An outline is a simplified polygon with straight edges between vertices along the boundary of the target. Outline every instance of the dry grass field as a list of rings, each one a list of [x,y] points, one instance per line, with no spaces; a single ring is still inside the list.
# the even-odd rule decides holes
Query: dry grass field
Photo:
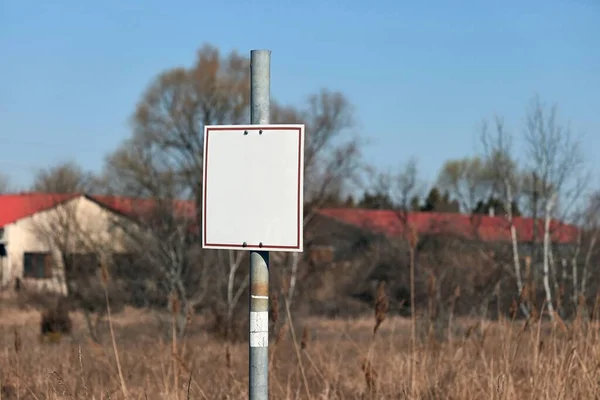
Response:
[[[271,338],[270,391],[272,399],[599,399],[600,350],[598,326],[578,320],[568,324],[533,321],[505,321],[496,322],[456,320],[451,328],[427,336],[427,327],[420,327],[415,347],[411,346],[411,320],[397,317],[385,318],[374,336],[373,331],[375,317],[352,320],[306,319],[295,321],[295,335],[285,328]],[[0,365],[1,399],[247,399],[247,345],[243,343],[228,345],[207,333],[203,320],[193,318],[186,339],[174,344],[167,339],[168,326],[161,325],[154,313],[128,309],[112,318],[118,363],[108,323],[102,325],[101,345],[89,340],[81,314],[73,314],[73,334],[53,340],[39,335],[40,313],[35,311],[24,311],[3,307],[0,311]]]

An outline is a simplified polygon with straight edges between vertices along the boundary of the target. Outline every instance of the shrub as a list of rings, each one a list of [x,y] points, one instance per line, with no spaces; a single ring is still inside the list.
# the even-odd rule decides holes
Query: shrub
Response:
[[[56,306],[45,309],[41,315],[40,329],[42,336],[51,336],[53,337],[57,334],[70,334],[72,330],[72,321],[69,315],[69,313],[66,307],[63,303],[59,302]]]

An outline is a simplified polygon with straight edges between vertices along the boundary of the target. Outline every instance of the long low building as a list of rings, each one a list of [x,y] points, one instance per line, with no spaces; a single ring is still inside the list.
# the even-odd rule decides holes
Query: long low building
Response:
[[[76,256],[81,260],[97,255],[99,247],[106,252],[116,253],[125,252],[123,231],[114,227],[135,226],[136,218],[154,207],[154,201],[119,197],[76,194],[19,193],[0,195],[0,288],[14,287],[17,281],[29,287],[65,293],[66,289],[64,275],[63,258],[65,254]],[[361,231],[391,237],[414,235],[457,235],[469,240],[488,242],[511,242],[510,227],[505,217],[481,215],[472,216],[456,213],[419,212],[407,213],[390,210],[369,210],[353,208],[319,210],[305,229],[307,247],[304,259],[321,258],[325,248],[330,253],[336,253],[340,249],[331,248],[331,238],[324,238],[333,225],[338,232]],[[519,218],[513,221],[520,246],[528,246],[533,240],[540,241],[543,236],[543,221],[539,220],[536,226],[531,218]],[[551,221],[551,237],[554,245],[571,245],[577,241],[578,227]],[[193,221],[196,214],[193,202],[175,201],[172,208],[180,215]],[[344,247],[350,239],[340,234],[335,247]]]

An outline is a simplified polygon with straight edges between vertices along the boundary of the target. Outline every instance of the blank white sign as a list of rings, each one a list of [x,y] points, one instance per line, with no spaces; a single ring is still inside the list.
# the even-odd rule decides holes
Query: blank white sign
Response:
[[[303,252],[303,213],[304,125],[261,125],[239,126],[224,125],[220,126],[206,126],[204,133],[203,236],[203,249],[224,249]]]

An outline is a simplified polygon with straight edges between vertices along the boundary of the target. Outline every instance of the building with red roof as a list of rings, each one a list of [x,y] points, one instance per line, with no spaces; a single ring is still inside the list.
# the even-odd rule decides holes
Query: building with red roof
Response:
[[[114,231],[115,222],[131,224],[133,219],[147,214],[156,207],[156,203],[150,200],[108,196],[96,196],[81,194],[17,193],[0,195],[0,286],[4,287],[13,283],[18,278],[19,282],[29,287],[45,288],[52,291],[64,292],[66,289],[61,267],[57,267],[61,259],[59,252],[56,248],[58,241],[63,242],[60,246],[68,246],[71,253],[80,253],[84,251],[75,244],[91,240],[105,244],[116,252],[120,252],[118,236]],[[192,218],[195,214],[194,203],[183,201],[174,201],[173,209],[182,216]]]
[[[48,237],[60,235],[59,230],[65,228],[67,216],[77,223],[77,231],[113,247],[115,252],[120,252],[118,235],[110,228],[115,218],[131,223],[132,217],[138,218],[156,208],[154,200],[77,194],[21,193],[0,195],[0,284],[5,287],[18,279],[31,287],[45,287],[51,290],[65,291],[63,274],[57,262],[60,258]],[[391,210],[370,210],[349,208],[319,210],[316,217],[322,222],[307,226],[306,233],[309,253],[311,242],[318,245],[319,241],[312,239],[328,236],[327,222],[338,225],[337,233],[350,238],[350,232],[362,231],[387,237],[408,237],[414,233],[418,235],[452,235],[474,241],[500,243],[511,243],[510,225],[505,217],[478,215],[472,216],[454,213],[415,212],[407,213]],[[540,242],[543,237],[543,221],[519,217],[513,220],[519,243],[531,243],[534,237]],[[577,241],[578,227],[552,220],[551,225],[551,238],[553,243],[567,245]],[[182,217],[195,221],[196,210],[192,201],[173,201],[172,210]],[[73,247],[72,252],[81,251]],[[71,241],[82,243],[80,239]]]
[[[512,242],[510,225],[506,217],[485,215],[468,215],[457,213],[423,212],[404,212],[397,210],[387,210],[344,208],[320,209],[305,230],[305,246],[311,259],[311,253],[315,248],[320,253],[327,253],[326,258],[345,262],[363,257],[370,257],[366,251],[378,242],[377,248],[381,250],[380,244],[387,243],[393,247],[408,244],[410,239],[416,236],[420,244],[435,252],[432,247],[441,240],[452,239],[454,244],[458,240],[463,244],[456,248],[475,250],[486,249],[486,254],[495,254],[512,257]],[[544,221],[539,218],[535,223],[532,218],[516,217],[513,222],[517,239],[520,259],[531,254],[534,242],[539,246],[543,243]],[[558,250],[557,255],[569,253],[578,240],[579,230],[577,226],[553,220],[550,223],[550,238],[553,247]]]
[[[421,235],[454,235],[471,240],[485,242],[511,242],[510,225],[507,218],[499,216],[477,215],[467,215],[458,213],[414,212],[405,213],[393,210],[372,210],[348,208],[324,209],[318,211],[319,215],[353,226],[390,237],[407,236],[415,232]],[[536,241],[542,242],[544,230],[544,220],[538,219],[535,224],[533,218],[515,217],[513,221],[517,236],[517,240],[521,243],[531,243],[534,239],[534,232]],[[553,219],[550,224],[551,242],[557,244],[571,244],[576,242],[579,230],[577,226],[566,224]]]

